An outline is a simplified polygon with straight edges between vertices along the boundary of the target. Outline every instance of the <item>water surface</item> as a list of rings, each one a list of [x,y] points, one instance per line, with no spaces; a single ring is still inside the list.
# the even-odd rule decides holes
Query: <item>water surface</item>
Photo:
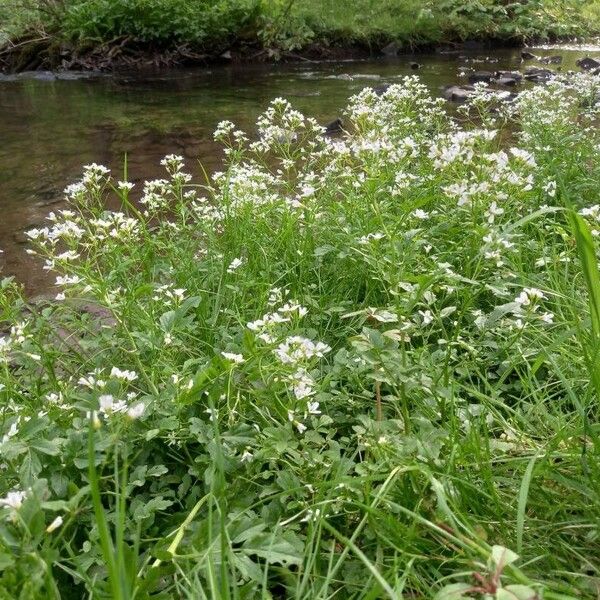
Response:
[[[37,262],[26,254],[25,230],[43,225],[47,213],[63,206],[62,189],[79,178],[82,165],[92,162],[105,164],[119,175],[126,154],[130,179],[139,185],[143,180],[164,176],[158,161],[165,155],[174,152],[186,157],[189,171],[199,173],[199,160],[209,172],[218,168],[222,157],[220,149],[212,140],[212,133],[220,120],[229,119],[252,134],[256,118],[273,97],[287,97],[298,109],[325,124],[339,116],[349,97],[364,87],[396,82],[405,75],[417,73],[436,95],[446,84],[466,83],[459,73],[466,69],[489,70],[522,69],[519,50],[438,53],[375,61],[330,62],[181,69],[160,72],[104,75],[95,77],[44,80],[24,78],[14,81],[0,80],[0,250],[0,276],[15,275],[32,295],[51,291],[51,281]],[[576,59],[586,55],[600,57],[600,47],[548,46],[530,50],[542,56],[561,54],[564,58],[562,70],[574,69]],[[424,65],[417,71],[410,69],[412,60]]]

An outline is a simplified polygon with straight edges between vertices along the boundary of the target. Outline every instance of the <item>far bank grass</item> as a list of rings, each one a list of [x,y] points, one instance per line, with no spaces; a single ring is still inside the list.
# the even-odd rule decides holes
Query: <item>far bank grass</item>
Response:
[[[217,55],[231,48],[263,50],[276,57],[287,52],[296,52],[310,47],[347,46],[360,45],[378,50],[387,43],[396,42],[405,50],[422,45],[476,39],[516,42],[537,39],[590,35],[600,30],[600,3],[596,0],[533,0],[518,2],[499,0],[196,0],[184,2],[180,0],[5,0],[0,5],[0,44],[47,36],[57,46],[78,51],[118,43],[155,49],[172,49],[182,46],[210,55]]]

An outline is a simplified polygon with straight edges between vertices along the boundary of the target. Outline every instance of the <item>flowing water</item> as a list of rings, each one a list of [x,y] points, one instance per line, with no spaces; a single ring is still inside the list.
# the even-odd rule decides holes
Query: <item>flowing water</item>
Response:
[[[82,165],[94,162],[105,164],[117,175],[121,174],[126,154],[130,179],[140,188],[142,180],[164,176],[158,161],[167,153],[176,153],[185,156],[190,172],[200,173],[199,160],[208,172],[218,168],[222,159],[220,148],[212,140],[212,133],[220,120],[228,119],[252,134],[254,121],[273,97],[287,97],[296,108],[325,124],[339,116],[349,97],[364,87],[396,82],[405,75],[417,73],[435,94],[441,94],[444,85],[467,82],[458,74],[466,69],[487,70],[522,70],[519,50],[440,53],[375,61],[328,62],[184,69],[160,72],[77,77],[71,73],[61,78],[41,76],[0,79],[0,250],[0,276],[13,275],[24,284],[29,294],[34,295],[51,291],[52,282],[39,263],[26,254],[26,229],[42,226],[48,213],[63,206],[62,190],[80,176]],[[600,47],[546,46],[530,50],[540,56],[563,55],[562,70],[575,69],[575,60],[587,55],[600,58]],[[411,70],[410,61],[416,61],[423,66],[417,71]]]

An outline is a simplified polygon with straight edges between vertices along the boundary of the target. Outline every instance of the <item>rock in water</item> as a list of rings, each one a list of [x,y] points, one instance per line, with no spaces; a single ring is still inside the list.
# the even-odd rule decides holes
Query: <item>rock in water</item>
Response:
[[[522,61],[536,60],[538,57],[535,55],[527,51],[523,51],[522,53],[521,51],[521,57]]]
[[[481,82],[490,83],[494,77],[494,75],[492,72],[484,71],[476,71],[468,75],[468,79],[471,84]]]
[[[343,131],[343,122],[341,118],[336,118],[335,120],[325,125],[325,133],[327,134],[331,134]]]
[[[528,81],[539,83],[547,81],[553,77],[555,73],[548,69],[534,67],[530,67],[525,70],[524,78]]]
[[[495,74],[495,78],[496,82],[502,85],[507,85],[511,86],[516,84],[522,81],[523,76],[520,72],[516,71],[497,71]]]
[[[464,87],[453,85],[444,87],[444,96],[447,100],[455,102],[465,102],[469,97],[473,95],[474,91],[473,87]]]
[[[584,70],[589,70],[594,69],[600,67],[600,61],[590,57],[586,57],[576,61],[577,66]]]
[[[563,59],[563,57],[559,55],[555,55],[553,56],[543,57],[539,59],[541,63],[546,64],[561,64]]]
[[[390,84],[383,84],[381,85],[373,88],[374,92],[378,95],[382,95],[390,88]]]

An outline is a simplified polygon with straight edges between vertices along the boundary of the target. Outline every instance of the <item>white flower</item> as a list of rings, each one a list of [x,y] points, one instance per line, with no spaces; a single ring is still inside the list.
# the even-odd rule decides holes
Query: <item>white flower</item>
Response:
[[[127,409],[127,416],[132,419],[138,419],[143,415],[145,408],[144,404],[140,402],[132,406]]]
[[[514,147],[510,149],[510,153],[516,158],[524,162],[532,167],[536,167],[536,162],[534,157],[531,153],[519,148]]]
[[[115,400],[112,395],[103,395],[99,397],[99,406],[100,404],[99,412],[104,414],[119,413],[125,412],[127,409],[127,405],[125,401],[121,400]]]
[[[133,382],[139,377],[134,371],[122,370],[116,367],[113,367],[110,372],[110,376],[125,381]]]
[[[524,289],[515,300],[516,303],[522,306],[528,306],[532,304],[535,304],[537,300],[545,299],[546,297],[542,291],[536,288],[524,288]]]
[[[58,276],[56,279],[56,285],[72,285],[80,283],[83,281],[79,276],[75,275],[71,276]]]
[[[0,498],[0,507],[7,507],[16,510],[20,509],[26,496],[26,492],[22,491],[10,491],[5,498]]]
[[[425,326],[429,324],[433,321],[433,315],[431,311],[427,310],[423,311],[419,310],[418,313],[421,315],[422,319],[422,324]]]
[[[314,382],[313,380],[304,369],[298,369],[294,375],[290,379],[295,397],[299,400],[306,398],[314,394]]]
[[[96,373],[92,373],[85,377],[81,377],[78,381],[78,384],[92,389],[97,388],[101,389],[105,387],[106,383],[104,380],[98,379],[95,377]]]
[[[46,533],[50,533],[54,531],[60,527],[63,523],[63,519],[61,516],[57,516],[50,524],[46,529]]]
[[[552,180],[551,180],[547,182],[547,184],[543,186],[543,190],[546,192],[549,197],[554,198],[556,195],[557,185],[556,181]]]
[[[310,359],[314,357],[322,357],[328,352],[332,349],[327,345],[321,342],[316,343],[309,339],[298,336],[289,337],[273,351],[280,361],[285,364],[291,364]]]
[[[101,426],[101,422],[98,416],[98,412],[96,411],[87,411],[86,414],[86,418],[91,421],[92,425],[95,429],[99,429]]]
[[[241,364],[245,362],[244,356],[240,354],[225,352],[221,352],[222,356],[227,360],[232,362],[236,364]]]
[[[319,520],[318,519],[321,514],[321,510],[317,508],[318,509],[312,510],[314,509],[307,509],[306,514],[301,520],[301,522],[307,522]]]
[[[16,435],[17,435],[18,431],[18,427],[20,422],[21,417],[17,417],[16,421],[12,423],[7,433],[3,436],[2,440],[2,444],[6,442]]]
[[[235,258],[230,264],[227,269],[227,273],[234,273],[243,263],[243,261],[239,258]]]
[[[229,121],[225,120],[218,123],[215,131],[213,135],[215,140],[222,140],[230,134],[235,130],[235,125]]]
[[[117,187],[119,191],[124,192],[128,192],[132,190],[135,184],[130,182],[122,181],[118,181],[117,183]]]
[[[243,463],[252,461],[253,457],[253,454],[247,449],[246,449],[241,456],[240,461]]]
[[[307,403],[307,410],[309,414],[317,415],[321,414],[321,412],[319,408],[319,402],[313,401]]]
[[[297,313],[299,317],[303,317],[307,314],[308,310],[304,307],[295,302],[288,302],[280,307],[277,312],[289,315],[295,312]]]
[[[383,233],[377,232],[373,232],[375,233],[370,233],[366,235],[359,238],[358,243],[362,245],[368,244],[371,241],[377,241],[382,239],[385,237]]]
[[[495,217],[503,214],[505,210],[497,205],[496,201],[493,201],[490,206],[486,212],[488,223],[492,224],[495,221]]]

